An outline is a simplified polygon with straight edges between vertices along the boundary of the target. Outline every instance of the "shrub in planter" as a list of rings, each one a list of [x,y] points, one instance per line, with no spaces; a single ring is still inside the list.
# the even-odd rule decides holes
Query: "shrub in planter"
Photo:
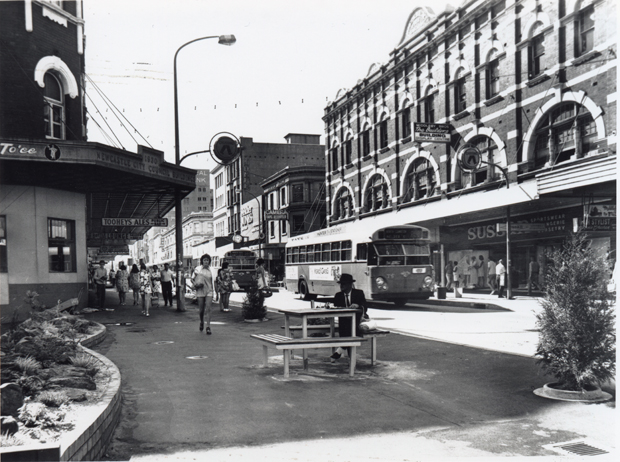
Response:
[[[260,294],[257,282],[254,278],[244,298],[242,308],[242,313],[245,320],[261,320],[265,318],[266,314],[266,309],[263,303],[263,298]]]
[[[588,241],[583,233],[577,233],[566,241],[561,249],[556,250],[547,255],[548,262],[545,280],[547,293],[542,303],[542,312],[537,315],[537,326],[540,332],[536,354],[538,363],[544,371],[556,377],[559,387],[568,390],[580,391],[590,389],[613,377],[615,370],[615,343],[616,339],[614,327],[615,317],[607,288],[610,272],[609,266],[605,258],[591,248]]]

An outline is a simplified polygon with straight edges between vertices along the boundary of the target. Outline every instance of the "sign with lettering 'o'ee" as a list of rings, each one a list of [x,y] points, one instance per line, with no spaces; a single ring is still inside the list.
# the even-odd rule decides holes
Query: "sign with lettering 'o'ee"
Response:
[[[220,132],[211,139],[210,146],[210,152],[213,159],[220,165],[228,165],[234,161],[237,158],[241,151],[240,143],[236,136],[227,132]]]
[[[481,154],[477,147],[467,144],[460,148],[457,152],[457,157],[458,163],[461,169],[465,171],[473,171],[479,168],[481,163]]]

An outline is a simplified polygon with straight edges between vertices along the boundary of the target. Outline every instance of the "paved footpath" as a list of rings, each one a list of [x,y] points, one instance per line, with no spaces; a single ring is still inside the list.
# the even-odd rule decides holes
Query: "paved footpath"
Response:
[[[305,374],[299,358],[292,362],[290,379],[282,378],[282,357],[272,349],[268,368],[262,368],[262,345],[249,338],[252,333],[281,333],[282,316],[270,310],[268,322],[244,323],[240,314],[241,294],[233,294],[233,313],[214,312],[213,336],[199,333],[197,306],[189,304],[186,314],[167,307],[154,308],[149,319],[140,315],[140,308],[132,306],[110,306],[114,311],[94,312],[85,317],[108,325],[109,337],[96,349],[117,364],[122,374],[123,415],[108,454],[108,460],[157,461],[163,460],[372,461],[456,460],[464,457],[513,458],[556,460],[572,453],[551,446],[572,442],[609,452],[594,459],[605,460],[615,453],[615,402],[592,405],[546,400],[531,392],[552,379],[541,375],[531,356],[534,300],[500,300],[501,306],[482,296],[451,300],[399,307],[373,303],[369,313],[382,327],[399,332],[379,340],[378,365],[370,367],[369,346],[363,346],[355,377],[348,377],[346,360],[331,364],[325,350],[310,350],[310,370]],[[270,308],[308,306],[293,294],[284,291],[267,300]],[[108,290],[108,301],[115,296]]]

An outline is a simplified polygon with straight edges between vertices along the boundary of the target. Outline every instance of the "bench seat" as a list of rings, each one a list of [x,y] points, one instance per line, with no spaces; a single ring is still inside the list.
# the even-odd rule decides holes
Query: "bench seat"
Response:
[[[268,345],[271,345],[278,350],[283,350],[284,358],[284,376],[289,378],[289,370],[291,350],[298,349],[331,348],[342,347],[351,347],[350,376],[354,376],[355,365],[356,349],[366,339],[361,337],[331,337],[309,338],[294,338],[276,334],[252,334],[251,337],[263,343],[264,363],[264,367],[268,367]],[[307,358],[304,362],[304,370],[308,369]]]

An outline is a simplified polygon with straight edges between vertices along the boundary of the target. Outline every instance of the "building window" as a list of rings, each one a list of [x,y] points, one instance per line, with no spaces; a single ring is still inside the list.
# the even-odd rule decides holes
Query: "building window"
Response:
[[[411,109],[412,108],[408,107],[402,111],[402,138],[406,138],[410,137],[412,133],[411,118]]]
[[[434,123],[435,118],[434,95],[428,93],[423,103],[424,111],[424,121],[427,123]]]
[[[362,138],[361,144],[362,142],[362,153],[363,157],[365,157],[369,156],[371,151],[370,148],[370,127],[367,125],[362,133],[361,139]]]
[[[388,115],[384,114],[378,128],[379,136],[379,149],[383,149],[388,147]]]
[[[304,201],[303,186],[303,184],[296,184],[292,185],[292,201],[293,203],[302,202]]]
[[[64,94],[62,86],[59,80],[51,73],[49,72],[44,75],[44,118],[46,138],[53,139],[64,139],[64,119],[65,115],[64,100]]]
[[[494,168],[492,164],[494,163],[497,151],[497,146],[493,140],[493,139],[486,136],[478,136],[471,140],[471,144],[478,148],[481,154],[481,159],[482,161],[480,167],[476,170],[467,174],[471,176],[471,184],[472,186],[481,184],[488,181],[495,179]]]
[[[529,63],[529,78],[533,78],[541,74],[544,69],[544,56],[545,52],[544,41],[544,36],[545,35],[541,34],[531,39],[529,49],[528,47]]]
[[[350,137],[349,137],[345,143],[344,148],[344,153],[345,157],[344,161],[345,165],[349,165],[352,164],[352,141]]]
[[[407,202],[421,199],[432,196],[434,194],[436,186],[435,172],[430,162],[426,159],[420,158],[415,161],[410,168],[406,176],[405,185],[404,201]]]
[[[585,54],[593,50],[594,42],[594,22],[593,18],[594,10],[594,6],[589,6],[580,13],[575,24],[575,54],[577,57]]]
[[[48,218],[48,242],[49,272],[76,272],[76,257],[75,222],[71,220],[65,220]]]
[[[334,147],[331,151],[332,167],[332,171],[337,171],[339,167],[338,147]]]
[[[466,82],[465,77],[460,77],[462,78],[457,79],[454,86],[454,94],[455,110],[455,114],[458,114],[466,110],[467,106],[466,89]]]
[[[582,106],[568,101],[558,106],[542,119],[537,128],[536,133],[534,163],[535,168],[554,165],[575,158],[579,158],[597,149],[596,141],[598,137],[595,123],[590,113]]]
[[[270,226],[270,236],[271,238],[275,238],[275,221],[271,221],[269,222]]]
[[[389,202],[388,191],[388,187],[384,177],[379,174],[375,174],[368,183],[364,197],[365,211],[367,212],[379,210],[387,207]]]
[[[500,90],[499,85],[499,59],[494,59],[487,64],[486,71],[486,99],[490,99],[498,95]]]
[[[304,216],[302,215],[293,215],[292,218],[292,229],[291,233],[294,235],[300,234],[304,233]]]
[[[344,187],[337,193],[335,201],[334,220],[344,219],[353,215],[353,202],[352,197],[348,188]]]
[[[287,221],[285,220],[280,220],[280,228],[282,236],[287,234]]]
[[[284,187],[280,189],[280,207],[282,207],[286,206],[286,187]]]
[[[275,210],[275,193],[274,195],[273,193],[269,195],[269,210]]]
[[[0,272],[4,273],[8,272],[7,253],[7,244],[6,221],[6,216],[0,216]]]

